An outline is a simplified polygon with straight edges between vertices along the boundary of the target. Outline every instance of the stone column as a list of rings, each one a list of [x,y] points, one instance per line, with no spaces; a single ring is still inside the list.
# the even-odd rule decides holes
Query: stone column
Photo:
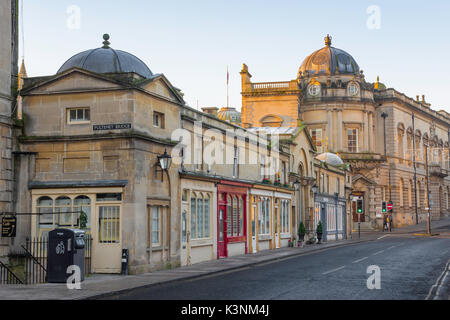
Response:
[[[364,140],[364,144],[363,148],[360,149],[363,151],[368,151],[369,137],[369,130],[368,119],[368,115],[367,111],[364,111],[364,118],[363,122],[364,133],[364,137],[363,142]]]
[[[337,134],[338,144],[338,151],[343,151],[343,112],[342,110],[338,110],[338,115],[337,124],[338,130]]]
[[[332,111],[330,110],[328,110],[327,115],[327,129],[328,145],[328,149],[332,148],[332,141],[334,140],[332,136],[333,125],[332,124]]]

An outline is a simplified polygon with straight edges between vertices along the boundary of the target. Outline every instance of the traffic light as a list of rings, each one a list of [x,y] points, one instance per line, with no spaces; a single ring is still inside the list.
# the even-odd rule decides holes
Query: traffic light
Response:
[[[382,205],[382,213],[387,213],[387,202],[383,202]]]
[[[364,210],[363,205],[363,200],[358,200],[357,203],[357,213],[359,214],[363,214]]]

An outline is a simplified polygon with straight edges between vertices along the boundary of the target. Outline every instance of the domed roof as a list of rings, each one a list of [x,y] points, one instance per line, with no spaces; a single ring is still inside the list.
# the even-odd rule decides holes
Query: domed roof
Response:
[[[351,55],[344,51],[331,46],[331,42],[332,38],[328,35],[325,39],[325,47],[313,53],[305,59],[299,70],[299,76],[317,75],[324,74],[328,75],[341,74],[354,74],[359,72],[359,67],[355,60]]]
[[[385,84],[380,82],[379,80],[380,80],[379,76],[377,77],[377,81],[378,82],[374,83],[374,89],[377,90],[386,90],[386,88],[387,88]]]
[[[154,75],[144,62],[135,56],[127,52],[110,48],[109,35],[106,34],[102,37],[104,38],[103,47],[95,49],[88,50],[77,54],[64,63],[57,73],[60,73],[75,67],[97,73],[127,73],[131,72],[136,73],[146,78],[150,78]]]
[[[217,116],[219,119],[230,122],[234,124],[238,124],[238,126],[241,122],[241,113],[239,112],[234,108],[223,108],[218,112]]]
[[[321,161],[333,166],[337,166],[344,165],[344,163],[342,159],[337,155],[332,153],[323,153],[316,157],[317,160]]]

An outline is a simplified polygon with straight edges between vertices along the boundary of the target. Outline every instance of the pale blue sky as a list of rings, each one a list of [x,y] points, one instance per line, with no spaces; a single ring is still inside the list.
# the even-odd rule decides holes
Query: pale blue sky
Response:
[[[305,57],[314,51],[324,46],[324,38],[328,32],[333,38],[333,46],[351,53],[365,73],[367,81],[374,82],[379,74],[383,83],[411,97],[424,94],[436,110],[444,109],[450,113],[450,102],[448,96],[450,89],[450,0],[414,1],[349,0],[345,1],[241,0],[212,0],[174,1],[132,0],[125,1],[107,0],[24,0],[25,59],[29,76],[53,75],[67,59],[78,52],[101,46],[103,33],[111,34],[111,46],[134,54],[146,62],[154,73],[164,73],[173,84],[183,90],[186,101],[195,108],[198,100],[200,107],[226,105],[226,69],[229,64],[231,77],[230,92],[231,106],[241,109],[240,71],[243,63],[247,64],[255,82],[292,80],[296,78],[298,69]],[[371,5],[377,5],[381,10],[381,28],[373,30],[367,27],[367,8]],[[73,4],[81,9],[80,29],[69,29],[66,24],[69,17],[67,10]]]

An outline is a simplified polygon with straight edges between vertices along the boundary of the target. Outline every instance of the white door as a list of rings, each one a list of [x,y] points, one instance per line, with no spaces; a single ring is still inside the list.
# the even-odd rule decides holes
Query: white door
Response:
[[[96,219],[93,219],[92,232],[93,241],[92,256],[92,265],[94,273],[120,273],[121,271],[122,242],[121,221],[121,205],[104,205],[98,205],[96,208]]]
[[[181,224],[181,251],[180,253],[181,257],[181,262],[182,266],[190,265],[190,234],[188,226],[188,221],[190,221],[189,219],[187,207],[184,205],[182,205]]]
[[[280,232],[279,217],[280,211],[278,207],[275,207],[275,243],[276,249],[279,249],[280,247]]]

